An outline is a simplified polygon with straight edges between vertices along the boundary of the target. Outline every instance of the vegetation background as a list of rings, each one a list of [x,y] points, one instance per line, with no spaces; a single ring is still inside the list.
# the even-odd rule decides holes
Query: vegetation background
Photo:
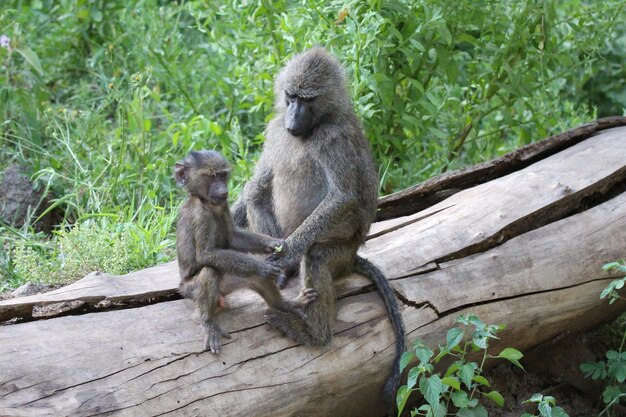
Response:
[[[171,166],[191,149],[216,148],[235,164],[231,196],[235,199],[243,183],[250,175],[263,142],[263,126],[272,115],[273,77],[288,58],[311,45],[324,45],[342,60],[351,80],[351,93],[380,167],[380,193],[389,193],[451,169],[488,160],[526,144],[602,116],[623,114],[626,104],[626,1],[544,0],[230,1],[3,0],[0,9],[0,166],[22,165],[61,217],[51,236],[34,230],[35,215],[21,228],[0,223],[0,291],[18,286],[25,281],[62,282],[78,278],[95,269],[120,274],[174,258],[173,226],[182,195],[175,189]]]

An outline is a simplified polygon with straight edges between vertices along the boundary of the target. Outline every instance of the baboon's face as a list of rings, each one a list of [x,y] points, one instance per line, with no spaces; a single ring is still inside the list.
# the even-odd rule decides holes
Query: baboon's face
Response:
[[[276,110],[283,118],[284,127],[292,136],[305,139],[313,136],[316,129],[323,124],[342,120],[346,112],[351,111],[351,104],[345,89],[345,79],[342,68],[336,59],[320,48],[314,48],[293,57],[285,66],[278,76],[275,84]]]
[[[176,164],[175,169],[175,177],[178,184],[182,185],[187,192],[201,200],[203,204],[211,206],[222,206],[227,203],[228,191],[227,185],[230,171],[230,167],[227,162],[218,152],[212,151],[192,151],[184,160]]]
[[[309,135],[313,129],[314,115],[314,105],[315,97],[302,97],[296,94],[285,92],[286,108],[284,121],[285,127],[290,134],[297,137],[305,137]]]

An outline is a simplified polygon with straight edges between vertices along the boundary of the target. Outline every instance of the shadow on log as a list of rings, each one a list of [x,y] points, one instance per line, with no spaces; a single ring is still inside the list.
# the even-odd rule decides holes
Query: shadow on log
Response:
[[[393,358],[394,337],[382,302],[366,278],[349,276],[337,282],[338,314],[332,346],[320,348],[298,346],[264,323],[262,300],[252,292],[231,293],[226,301],[230,308],[221,318],[233,335],[219,356],[201,352],[203,335],[198,324],[189,320],[193,305],[177,297],[178,271],[175,262],[121,276],[94,273],[73,284],[50,293],[0,301],[0,377],[0,415],[114,415],[143,416],[167,415],[264,416],[382,416],[380,392]],[[549,152],[536,152],[532,158],[499,158],[497,174],[488,172],[458,188],[453,195],[430,206],[411,211],[412,198],[383,198],[383,211],[396,204],[401,213],[415,213],[375,223],[361,254],[380,266],[399,296],[409,344],[419,337],[434,346],[442,341],[457,315],[472,312],[488,323],[505,323],[508,329],[500,333],[502,344],[524,350],[563,333],[590,328],[619,314],[625,307],[599,301],[599,293],[613,277],[600,269],[604,263],[625,257],[626,248],[626,130],[625,118],[613,118],[583,126],[584,133],[562,135],[576,140],[562,141]],[[463,173],[447,173],[443,178],[461,178]],[[539,142],[534,149],[549,147],[549,143]],[[292,297],[297,291],[296,285],[287,289]]]

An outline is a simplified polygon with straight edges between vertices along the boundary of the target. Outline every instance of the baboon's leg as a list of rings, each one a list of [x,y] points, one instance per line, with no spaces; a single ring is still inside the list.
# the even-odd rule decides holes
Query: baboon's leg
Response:
[[[216,311],[219,306],[221,293],[219,287],[221,279],[221,274],[217,273],[213,268],[207,267],[203,267],[194,278],[197,287],[197,291],[195,299],[196,306],[205,332],[204,350],[214,353],[220,353],[222,344],[221,337],[231,337],[228,333],[223,331],[219,326],[215,320]]]
[[[278,311],[269,313],[267,319],[269,324],[281,330],[289,337],[304,345],[326,345],[331,341],[335,318],[335,296],[334,279],[351,271],[357,245],[350,242],[333,242],[313,244],[304,257],[301,268],[302,288],[315,290],[317,294],[317,299],[305,308],[307,319],[301,320],[292,314]]]

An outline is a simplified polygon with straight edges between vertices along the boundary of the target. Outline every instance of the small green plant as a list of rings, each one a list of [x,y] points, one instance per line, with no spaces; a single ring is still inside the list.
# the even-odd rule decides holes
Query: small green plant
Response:
[[[407,384],[400,387],[397,394],[398,417],[402,413],[411,393],[417,391],[423,396],[426,403],[419,406],[411,411],[411,416],[440,417],[451,415],[462,417],[488,417],[488,412],[480,402],[481,398],[487,398],[502,407],[505,400],[497,390],[490,390],[490,382],[482,375],[486,359],[504,358],[523,369],[519,361],[524,355],[514,348],[505,348],[497,356],[489,355],[488,350],[490,339],[497,339],[497,331],[504,329],[504,325],[486,325],[476,315],[465,315],[461,315],[454,322],[462,326],[452,328],[448,331],[445,346],[439,346],[439,351],[437,355],[420,340],[416,341],[412,350],[405,352],[401,358],[401,370],[405,369],[409,364],[417,360],[417,366],[410,368],[408,373]],[[448,367],[443,377],[436,371],[434,365],[440,362],[445,357],[456,358]],[[469,355],[481,352],[480,364],[469,360]]]
[[[556,405],[556,401],[554,397],[550,396],[545,396],[539,393],[533,395],[530,399],[523,402],[524,403],[536,403],[539,414],[524,413],[521,417],[568,417],[568,414],[561,407]]]
[[[601,396],[605,406],[600,415],[614,416],[615,409],[626,396],[626,353],[624,350],[626,339],[626,314],[623,314],[616,320],[622,331],[622,338],[618,350],[610,350],[605,353],[606,359],[596,362],[587,362],[580,365],[580,370],[585,373],[585,377],[595,380],[601,379],[607,384]],[[601,293],[600,298],[603,299],[608,297],[610,305],[619,299],[626,299],[619,295],[618,291],[623,287],[626,280],[626,275],[625,277],[611,281],[607,287]],[[603,265],[603,270],[608,271],[614,270],[619,273],[626,273],[626,260],[616,261]]]

